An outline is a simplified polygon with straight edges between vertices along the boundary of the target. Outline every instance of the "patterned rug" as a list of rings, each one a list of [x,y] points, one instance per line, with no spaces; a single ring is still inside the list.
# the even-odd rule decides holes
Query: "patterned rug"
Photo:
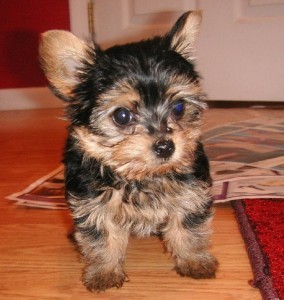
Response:
[[[259,199],[248,200],[232,201],[231,203],[234,210],[239,224],[240,230],[243,236],[251,263],[254,275],[254,279],[250,281],[251,285],[259,289],[264,299],[269,300],[284,299],[284,201],[279,200]]]

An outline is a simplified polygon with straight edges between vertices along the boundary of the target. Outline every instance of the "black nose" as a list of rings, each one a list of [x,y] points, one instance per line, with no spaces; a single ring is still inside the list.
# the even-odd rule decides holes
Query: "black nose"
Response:
[[[153,146],[153,150],[156,155],[160,158],[169,158],[173,153],[175,149],[174,144],[172,140],[158,140]]]

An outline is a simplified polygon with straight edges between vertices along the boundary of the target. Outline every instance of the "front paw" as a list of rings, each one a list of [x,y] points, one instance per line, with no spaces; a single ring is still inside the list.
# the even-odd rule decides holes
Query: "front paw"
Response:
[[[100,292],[104,291],[107,289],[115,287],[118,288],[122,287],[123,283],[125,282],[127,278],[125,274],[122,270],[120,271],[114,270],[116,271],[108,272],[100,271],[98,272],[93,270],[93,268],[87,267],[83,275],[83,282],[87,289],[92,292],[96,292],[94,291]]]
[[[175,269],[177,273],[181,275],[182,276],[188,276],[197,279],[215,278],[216,272],[218,267],[218,263],[214,256],[208,253],[202,253],[204,254],[197,255],[193,258],[189,260],[177,260]]]

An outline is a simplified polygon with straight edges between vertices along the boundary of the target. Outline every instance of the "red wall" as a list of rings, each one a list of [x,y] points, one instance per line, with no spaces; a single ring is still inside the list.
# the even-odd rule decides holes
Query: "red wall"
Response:
[[[46,82],[39,68],[38,57],[38,43],[40,33],[50,29],[61,29],[70,30],[69,9],[68,0],[0,0],[0,88],[12,88],[33,87],[44,86]]]

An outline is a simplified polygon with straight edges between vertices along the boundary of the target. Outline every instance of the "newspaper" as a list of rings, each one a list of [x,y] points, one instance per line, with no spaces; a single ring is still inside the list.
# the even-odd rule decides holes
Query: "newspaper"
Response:
[[[265,119],[253,119],[245,121],[223,125],[206,131],[203,136],[203,141],[205,149],[210,161],[211,169],[211,175],[213,179],[212,195],[215,203],[244,199],[263,198],[284,198],[284,120],[275,118],[267,118]],[[64,167],[60,166],[58,169],[38,180],[22,191],[7,197],[8,199],[16,201],[17,205],[54,209],[66,209],[67,207],[64,198]]]
[[[211,175],[213,179],[213,184],[212,193],[216,203],[234,200],[257,198],[284,198],[284,120],[280,118],[271,118],[259,119],[260,118],[229,124],[211,129],[205,132],[203,136],[203,141],[211,166]]]
[[[57,169],[36,181],[23,190],[19,192],[13,194],[7,197],[10,200],[16,201],[16,204],[21,205],[32,207],[54,209],[66,209],[67,205],[65,201],[64,173],[64,168],[61,164]]]

